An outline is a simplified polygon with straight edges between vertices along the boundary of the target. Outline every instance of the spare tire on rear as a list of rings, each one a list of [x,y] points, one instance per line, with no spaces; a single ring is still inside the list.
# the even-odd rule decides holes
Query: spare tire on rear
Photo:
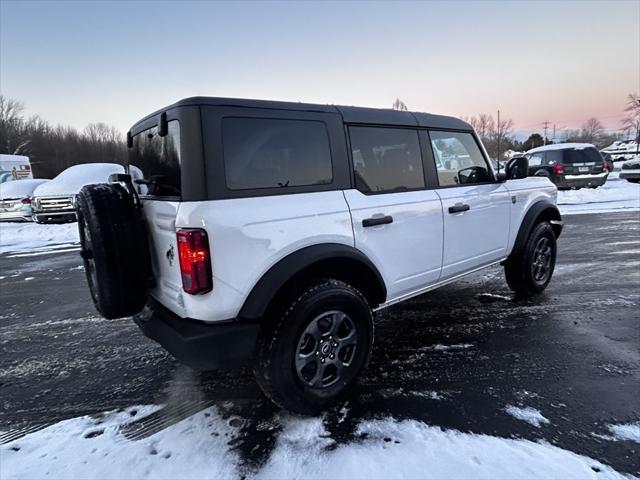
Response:
[[[150,266],[145,231],[131,194],[120,184],[96,184],[83,187],[77,197],[76,204],[82,255],[87,279],[94,304],[99,312],[108,319],[121,318],[139,313],[147,301]]]

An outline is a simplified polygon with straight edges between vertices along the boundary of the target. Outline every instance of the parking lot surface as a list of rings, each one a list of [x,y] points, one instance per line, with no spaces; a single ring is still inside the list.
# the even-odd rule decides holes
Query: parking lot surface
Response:
[[[608,426],[640,421],[640,213],[567,215],[559,244],[558,265],[547,292],[529,301],[515,299],[506,285],[501,267],[493,267],[435,291],[378,313],[372,361],[354,396],[325,414],[324,424],[332,439],[341,444],[357,437],[356,425],[362,420],[392,416],[397,419],[414,419],[446,429],[546,442],[598,460],[622,472],[640,475],[640,446],[632,441],[612,440]],[[241,371],[198,374],[181,365],[141,333],[129,319],[110,321],[99,317],[92,305],[78,252],[67,246],[62,250],[0,255],[0,354],[0,431],[11,432],[6,440],[67,418],[145,404],[163,405],[163,413],[132,424],[125,434],[133,439],[146,437],[214,404],[223,415],[242,418],[241,434],[232,445],[247,465],[261,465],[273,450],[279,429],[279,411],[260,394],[247,367]],[[548,421],[535,426],[512,415],[514,408],[536,408]]]

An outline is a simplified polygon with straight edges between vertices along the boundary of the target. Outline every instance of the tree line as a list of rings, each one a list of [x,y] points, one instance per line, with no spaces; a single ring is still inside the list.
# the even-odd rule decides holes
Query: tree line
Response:
[[[23,103],[0,95],[0,153],[29,156],[35,178],[52,178],[70,166],[82,163],[123,163],[127,153],[124,137],[115,127],[102,123],[93,123],[86,126],[82,131],[66,126],[54,126],[37,116],[25,117]]]

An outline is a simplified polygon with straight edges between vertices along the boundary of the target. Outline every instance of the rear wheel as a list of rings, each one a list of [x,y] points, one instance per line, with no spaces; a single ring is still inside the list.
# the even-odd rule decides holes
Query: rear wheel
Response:
[[[550,177],[550,173],[542,168],[534,173],[534,176]]]
[[[265,329],[260,336],[254,368],[256,379],[266,396],[279,406],[298,413],[313,414],[329,405],[346,394],[356,383],[369,358],[373,336],[372,312],[362,294],[351,286],[338,280],[320,280],[304,290],[288,307],[271,328]]]
[[[534,227],[523,249],[514,256],[509,258],[505,264],[505,274],[508,285],[513,291],[522,296],[529,296],[542,292],[550,282],[555,266],[557,248],[555,235],[551,226],[548,222],[541,222]]]

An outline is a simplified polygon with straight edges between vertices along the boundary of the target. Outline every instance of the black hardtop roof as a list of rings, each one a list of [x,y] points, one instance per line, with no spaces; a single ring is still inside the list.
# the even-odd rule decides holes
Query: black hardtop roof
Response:
[[[314,104],[276,101],[214,97],[188,97],[146,116],[137,123],[141,122],[172,108],[183,106],[198,106],[203,105],[285,110],[303,111],[341,114],[345,123],[362,124],[375,124],[405,126],[411,126],[463,130],[472,130],[471,126],[462,120],[454,117],[418,112],[399,111],[391,109],[383,109],[348,106]]]

